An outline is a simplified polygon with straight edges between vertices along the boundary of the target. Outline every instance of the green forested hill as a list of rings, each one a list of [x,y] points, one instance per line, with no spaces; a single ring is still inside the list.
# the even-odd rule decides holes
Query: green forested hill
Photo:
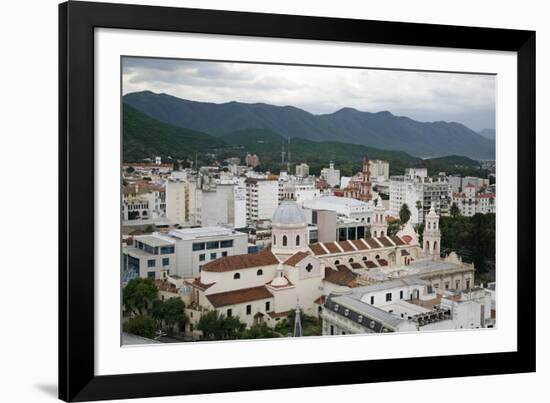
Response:
[[[123,161],[130,162],[160,156],[165,159],[169,156],[175,159],[194,158],[196,152],[201,154],[218,147],[222,147],[227,144],[222,140],[204,133],[167,124],[154,119],[124,103],[123,108]]]
[[[233,132],[250,128],[268,129],[285,137],[298,138],[321,142],[336,140],[341,143],[356,144],[388,150],[399,150],[418,157],[428,158],[455,154],[477,159],[493,159],[495,152],[495,142],[484,137],[461,124],[453,122],[421,122],[402,116],[397,116],[387,111],[373,113],[349,108],[343,108],[333,113],[316,115],[293,106],[281,106],[259,103],[228,102],[219,104],[182,99],[166,94],[159,94],[148,91],[125,94],[124,102],[158,120],[181,127],[188,128],[221,137]]]

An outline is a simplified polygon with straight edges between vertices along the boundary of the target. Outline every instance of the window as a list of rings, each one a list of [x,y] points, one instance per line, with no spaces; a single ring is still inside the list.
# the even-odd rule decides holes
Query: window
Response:
[[[147,274],[147,278],[152,279],[154,280],[155,278],[156,273],[153,270],[152,272],[148,272]]]
[[[332,325],[330,325],[330,335],[334,335],[334,326]]]
[[[470,280],[468,280],[470,279],[466,280],[466,289],[470,289]]]
[[[380,259],[380,255],[378,253],[375,257],[376,259]]]
[[[404,297],[404,293],[402,289],[400,292],[400,299],[403,299]]]
[[[374,303],[374,296],[371,296],[370,299],[370,304],[373,305]]]
[[[226,315],[227,317],[231,317],[232,315],[232,309],[227,309]]]
[[[277,244],[276,239],[276,235],[273,235],[273,244],[276,245]]]
[[[352,259],[351,257],[348,261],[349,263],[353,263],[354,261],[353,257]]]
[[[156,260],[152,259],[151,259],[149,260],[148,261],[148,267],[155,267],[156,265]]]
[[[386,293],[386,302],[391,302],[392,300],[392,293]]]
[[[460,280],[456,280],[455,283],[455,289],[457,289],[457,291],[460,287]]]
[[[339,265],[340,263],[339,259],[338,261],[337,259],[334,263],[335,265]]]
[[[165,246],[160,248],[160,253],[163,254],[172,254],[176,251],[175,250],[174,246]]]
[[[362,315],[358,315],[358,321],[360,324],[363,320],[363,316]]]
[[[164,266],[168,266],[169,264],[169,258],[163,258],[162,261],[162,265]]]
[[[265,304],[265,310],[266,312],[270,311],[270,301],[267,301]]]
[[[251,307],[252,309],[251,305],[247,305],[246,308],[246,314],[249,315],[251,314]]]
[[[349,316],[349,309],[345,309],[344,311],[344,315],[347,316]]]
[[[258,269],[257,272],[257,276],[259,276],[263,275],[263,270],[262,269]]]
[[[363,261],[367,261],[367,257],[365,255],[362,259]]]
[[[310,263],[308,263],[305,268],[305,269],[308,273],[312,271],[313,267],[314,266]]]
[[[445,282],[445,289],[448,290],[449,288],[449,282]]]
[[[221,246],[218,245],[220,244],[219,241],[211,241],[206,243],[206,248],[209,249],[217,249]]]
[[[287,246],[287,237],[288,236],[284,235],[282,241],[283,245],[281,246]]]
[[[221,254],[222,257],[224,257],[228,256],[228,252],[227,251],[223,251]]]
[[[240,273],[235,273],[233,277],[235,279],[240,279]]]
[[[190,331],[193,332],[194,328],[193,324],[190,324],[189,327]]]
[[[205,243],[193,243],[192,250],[195,251],[204,250],[205,248]]]
[[[296,237],[296,246],[299,246],[300,244],[300,237],[298,234]]]
[[[217,254],[215,253],[211,253],[210,255],[210,259],[213,260],[217,258]]]
[[[369,325],[371,329],[374,329],[375,325],[375,321],[373,320],[371,320]]]
[[[199,261],[205,261],[205,254],[200,254],[199,257]]]
[[[223,248],[228,248],[233,247],[233,240],[224,240],[220,242],[220,247]]]

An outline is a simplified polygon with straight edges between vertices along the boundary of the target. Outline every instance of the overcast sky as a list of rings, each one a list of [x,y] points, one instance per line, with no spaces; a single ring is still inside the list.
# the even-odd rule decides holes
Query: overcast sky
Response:
[[[338,68],[295,66],[140,58],[123,58],[123,94],[146,90],[161,93],[166,93],[180,98],[197,101],[221,103],[232,101],[251,103],[262,102],[280,106],[291,105],[315,114],[332,113],[344,107],[351,107],[362,111],[375,112],[386,110],[396,115],[406,116],[421,121],[457,121],[475,130],[495,127],[495,76],[482,75]]]

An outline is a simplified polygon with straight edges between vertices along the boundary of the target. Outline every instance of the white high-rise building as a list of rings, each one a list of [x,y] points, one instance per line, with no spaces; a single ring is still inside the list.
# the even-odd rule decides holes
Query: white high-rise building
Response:
[[[214,226],[219,225],[230,226],[234,228],[242,228],[246,227],[246,190],[243,185],[231,184],[218,184],[205,189],[199,189],[196,194],[201,198],[200,207],[201,205],[200,214],[196,223],[205,226]]]
[[[247,223],[254,222],[260,220],[270,220],[278,206],[279,202],[279,183],[276,177],[262,178],[249,178],[245,179],[246,189]]]
[[[309,176],[309,167],[306,163],[302,163],[298,165],[296,165],[296,171],[295,169],[296,175],[296,176],[301,177],[305,177]]]
[[[184,172],[174,172],[166,183],[166,217],[172,224],[185,224],[190,222],[190,202],[189,197],[190,195],[189,182]]]
[[[321,170],[321,174],[320,176],[326,181],[329,186],[333,187],[339,184],[340,182],[340,170],[334,168],[334,165],[331,161],[328,168],[324,168]]]
[[[371,177],[374,179],[375,177],[379,182],[382,177],[382,181],[389,179],[389,162],[380,160],[371,160],[369,161]]]

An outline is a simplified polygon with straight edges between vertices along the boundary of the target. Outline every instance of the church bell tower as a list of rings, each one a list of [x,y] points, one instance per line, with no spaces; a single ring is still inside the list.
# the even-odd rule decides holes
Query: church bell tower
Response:
[[[424,233],[423,234],[423,250],[425,255],[437,259],[440,257],[440,249],[441,235],[439,227],[439,216],[436,212],[434,207],[434,203],[432,203],[429,213],[426,216]]]

